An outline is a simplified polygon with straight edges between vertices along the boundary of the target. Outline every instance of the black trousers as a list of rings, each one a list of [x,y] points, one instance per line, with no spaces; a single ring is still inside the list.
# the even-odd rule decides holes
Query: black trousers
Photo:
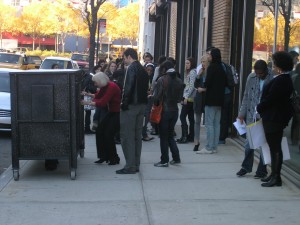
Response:
[[[282,152],[281,143],[283,134],[283,130],[279,130],[281,131],[278,131],[270,133],[266,133],[266,139],[268,144],[270,148],[271,160],[271,166],[272,172],[271,174],[276,176],[280,176],[281,169],[283,160],[283,156]]]
[[[220,135],[219,140],[220,140],[224,141],[228,136],[229,131],[229,127],[232,123],[232,113],[233,97],[232,93],[230,93],[224,95],[224,103],[221,110],[220,129]]]
[[[194,119],[194,115],[193,102],[187,102],[187,104],[183,104],[182,107],[180,115],[180,119],[182,126],[188,126],[187,122],[186,117],[188,117],[190,127],[189,128],[189,136],[190,134],[193,139],[194,137],[194,124],[195,120]]]
[[[117,152],[114,138],[117,132],[119,131],[120,127],[120,113],[118,112],[109,112],[101,122],[99,122],[98,127],[96,131],[96,138],[97,154],[98,158],[106,160],[113,162],[119,159]]]
[[[86,130],[90,130],[91,118],[91,110],[85,110],[85,128]]]

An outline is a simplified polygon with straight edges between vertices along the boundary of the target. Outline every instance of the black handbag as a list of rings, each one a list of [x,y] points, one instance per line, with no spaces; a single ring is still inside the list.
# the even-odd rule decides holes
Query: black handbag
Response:
[[[290,100],[291,106],[292,104],[293,113],[296,114],[300,113],[300,97],[294,89],[291,97]]]

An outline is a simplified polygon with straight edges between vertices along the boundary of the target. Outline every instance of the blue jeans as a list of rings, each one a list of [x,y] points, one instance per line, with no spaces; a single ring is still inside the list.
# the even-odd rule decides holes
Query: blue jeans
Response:
[[[221,107],[219,106],[205,106],[205,123],[207,135],[207,140],[206,149],[209,150],[216,150],[218,145],[220,132],[220,125],[221,111]]]
[[[161,120],[159,126],[160,138],[161,158],[161,162],[164,163],[168,163],[169,161],[169,154],[168,149],[170,148],[171,154],[172,152],[172,157],[174,161],[180,161],[179,150],[176,143],[174,139],[174,128],[178,118],[178,111],[172,111],[170,112],[163,112],[161,116]]]
[[[245,155],[244,159],[242,163],[242,168],[246,170],[248,173],[252,172],[253,165],[254,159],[254,149],[250,149],[249,142],[246,138],[245,147]],[[260,155],[260,159],[256,173],[257,174],[267,174],[267,172],[266,165],[263,164],[263,160],[262,155]]]

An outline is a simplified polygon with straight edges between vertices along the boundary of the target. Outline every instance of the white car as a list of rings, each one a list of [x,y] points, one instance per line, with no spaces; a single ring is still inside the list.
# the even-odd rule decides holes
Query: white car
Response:
[[[17,71],[21,71],[22,70],[6,69],[0,69],[0,131],[11,131],[11,104],[10,83],[10,79],[9,72]]]
[[[46,57],[43,61],[40,67],[40,69],[52,69],[52,66],[55,64],[57,64],[60,70],[61,69],[79,69],[77,62],[69,58],[59,57]]]

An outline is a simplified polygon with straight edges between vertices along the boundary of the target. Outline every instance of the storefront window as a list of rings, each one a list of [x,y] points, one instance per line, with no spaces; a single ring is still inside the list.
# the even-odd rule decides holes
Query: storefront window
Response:
[[[274,0],[256,0],[256,4],[253,51],[253,63],[259,59],[265,60],[271,68],[271,58],[273,50],[280,51],[289,51],[287,52],[296,51],[299,55],[300,45],[300,0],[278,0],[279,3],[284,3],[285,5],[278,4],[278,10],[276,48],[274,46],[275,34],[274,30],[275,24],[275,11]],[[283,162],[293,169],[300,173],[300,129],[300,115],[297,115],[291,120],[289,125],[285,130],[284,134],[288,139],[289,147],[291,156],[291,160]],[[295,64],[294,71],[291,73],[295,89],[300,91],[300,64]]]

